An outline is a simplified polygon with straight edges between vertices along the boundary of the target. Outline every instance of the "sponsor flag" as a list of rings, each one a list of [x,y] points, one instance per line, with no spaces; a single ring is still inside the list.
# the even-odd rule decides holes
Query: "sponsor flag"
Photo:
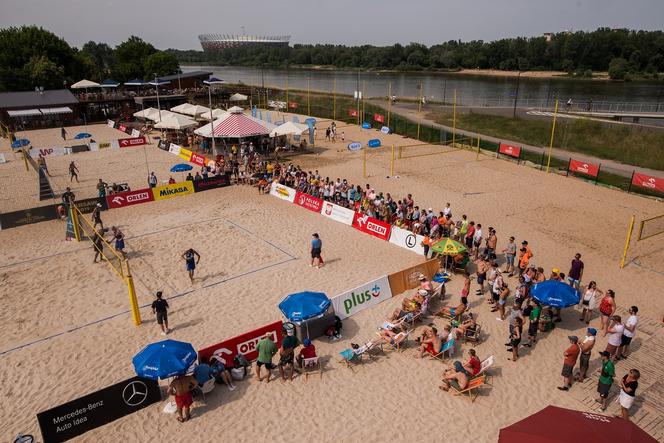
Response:
[[[520,158],[521,148],[519,147],[514,146],[502,143],[500,143],[499,152],[499,153],[512,157],[516,158]]]
[[[374,121],[381,123],[384,123],[385,120],[384,115],[375,113],[377,114],[374,114]]]
[[[353,117],[357,117],[358,115],[357,109],[349,109],[349,116]]]
[[[569,171],[575,173],[587,175],[596,178],[599,172],[599,165],[597,164],[585,162],[580,161],[571,159],[569,163]]]
[[[632,185],[653,191],[664,193],[664,179],[655,177],[640,173],[634,172],[632,180]]]
[[[293,109],[297,109],[298,107],[298,103],[294,102],[290,102],[289,105],[290,108]]]

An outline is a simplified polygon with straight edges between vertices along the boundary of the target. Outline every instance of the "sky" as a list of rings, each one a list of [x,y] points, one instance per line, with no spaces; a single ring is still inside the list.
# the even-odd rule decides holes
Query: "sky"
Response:
[[[131,35],[139,36],[159,48],[200,49],[197,34],[208,33],[242,34],[242,25],[248,35],[291,35],[291,43],[327,43],[353,45],[369,44],[382,45],[417,42],[429,45],[450,40],[492,40],[509,37],[540,35],[545,32],[557,32],[565,30],[592,30],[602,27],[655,30],[664,28],[664,0],[442,0],[334,0],[330,1],[272,0],[179,0],[0,0],[0,28],[24,25],[38,25],[62,37],[73,46],[79,47],[89,40],[116,45]]]

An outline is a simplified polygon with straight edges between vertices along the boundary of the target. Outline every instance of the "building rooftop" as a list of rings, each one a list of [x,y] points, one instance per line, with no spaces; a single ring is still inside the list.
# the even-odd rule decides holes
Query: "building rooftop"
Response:
[[[40,108],[58,106],[74,105],[80,102],[68,89],[60,89],[58,90],[46,90],[42,92],[28,91],[0,93],[0,109],[5,110],[27,108]]]

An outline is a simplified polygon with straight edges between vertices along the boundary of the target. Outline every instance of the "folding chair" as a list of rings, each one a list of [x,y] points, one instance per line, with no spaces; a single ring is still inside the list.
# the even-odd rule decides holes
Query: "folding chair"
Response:
[[[313,357],[311,358],[307,358],[303,359],[302,366],[302,370],[305,377],[305,381],[307,381],[309,375],[312,374],[319,373],[321,379],[322,377],[322,366],[319,357]]]
[[[409,335],[412,330],[409,330],[400,332],[388,341],[385,342],[390,345],[393,350],[400,352],[406,347],[407,341]]]
[[[486,376],[483,375],[478,377],[474,378],[469,381],[467,386],[463,389],[459,389],[458,385],[452,384],[450,386],[450,391],[453,396],[463,396],[468,398],[472,402],[477,398],[479,389],[486,384]]]
[[[466,330],[462,336],[461,338],[464,342],[468,342],[479,343],[481,339],[481,325],[477,323],[475,330]]]
[[[485,377],[485,384],[492,385],[489,381],[490,377],[491,377],[487,372],[493,365],[495,362],[495,356],[491,355],[481,362],[480,370],[477,375],[474,376],[473,379],[481,377]]]
[[[452,339],[444,343],[440,351],[436,354],[431,354],[429,359],[433,359],[437,360],[442,361],[447,357],[452,357],[455,348],[455,341],[456,340]],[[445,353],[449,353],[446,357]]]

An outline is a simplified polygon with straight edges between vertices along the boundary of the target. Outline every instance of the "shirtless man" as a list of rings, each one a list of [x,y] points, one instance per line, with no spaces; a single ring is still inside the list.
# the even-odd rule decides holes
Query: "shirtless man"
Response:
[[[454,370],[449,370],[444,372],[442,377],[443,385],[439,386],[440,389],[447,391],[451,388],[449,387],[454,385],[455,389],[462,390],[466,388],[468,384],[468,377],[465,372],[461,371],[458,372]]]
[[[436,355],[440,352],[442,345],[441,338],[438,336],[437,329],[433,326],[427,327],[423,333],[420,344],[418,348],[419,353],[414,356],[417,358],[422,358],[424,354],[428,352],[432,355]]]
[[[475,261],[477,268],[477,282],[479,286],[478,290],[475,294],[481,296],[484,292],[484,281],[486,280],[487,272],[491,266],[489,261],[483,257]]]

